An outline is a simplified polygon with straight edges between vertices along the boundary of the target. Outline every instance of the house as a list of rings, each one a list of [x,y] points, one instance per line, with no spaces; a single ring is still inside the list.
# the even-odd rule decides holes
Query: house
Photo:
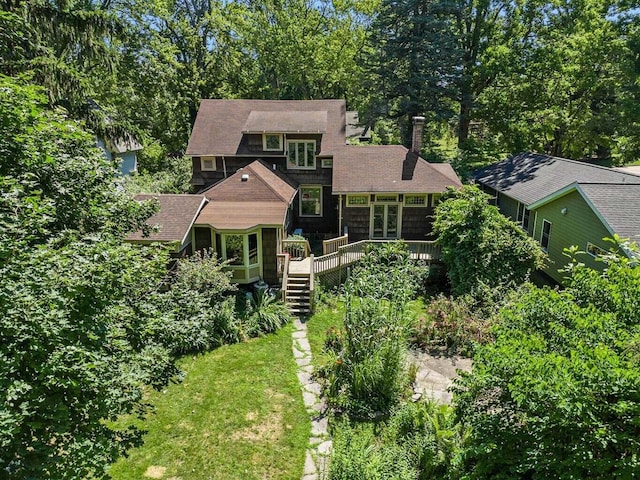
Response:
[[[451,186],[461,186],[460,181],[449,164],[431,164],[417,155],[422,143],[423,118],[418,117],[414,130],[414,147],[410,150],[402,146],[358,146],[346,144],[347,113],[345,100],[202,100],[186,153],[193,160],[192,184],[199,190],[223,181],[235,172],[258,159],[270,167],[271,173],[298,189],[292,204],[290,225],[310,235],[329,236],[348,231],[352,241],[367,238],[392,239],[400,238],[425,240],[432,229],[428,218],[440,194]]]
[[[410,150],[402,146],[347,145],[348,114],[344,100],[202,100],[186,153],[192,160],[192,185],[206,201],[191,226],[191,241],[193,250],[211,248],[229,264],[236,282],[247,283],[263,280],[271,284],[280,282],[277,258],[289,233],[296,231],[308,238],[320,239],[335,238],[347,231],[351,242],[369,239],[398,239],[426,241],[431,238],[431,215],[440,195],[449,187],[457,187],[462,184],[449,164],[430,164],[419,156],[424,118],[415,117],[413,146]]]
[[[168,244],[172,257],[178,257],[193,254],[193,224],[208,200],[204,195],[178,194],[140,194],[134,198],[139,201],[156,200],[159,204],[159,211],[147,220],[147,224],[155,229],[150,234],[144,235],[142,231],[133,232],[126,237],[126,241],[139,244],[163,243]]]
[[[116,160],[118,164],[121,175],[129,175],[137,171],[137,152],[143,149],[142,145],[135,140],[131,135],[127,134],[124,138],[98,138],[96,142],[98,147],[102,150],[105,157],[109,160]]]
[[[564,249],[574,245],[587,252],[580,260],[592,268],[602,269],[604,265],[595,258],[598,254],[608,251],[610,246],[602,240],[615,234],[633,241],[640,241],[640,219],[636,211],[640,203],[640,176],[614,169],[566,159],[533,153],[522,153],[480,170],[474,176],[476,183],[484,190],[492,195],[501,212],[518,222],[533,238],[539,241],[542,249],[548,253],[550,265],[544,271],[560,284],[563,276],[559,271],[567,262],[567,257],[563,255]]]

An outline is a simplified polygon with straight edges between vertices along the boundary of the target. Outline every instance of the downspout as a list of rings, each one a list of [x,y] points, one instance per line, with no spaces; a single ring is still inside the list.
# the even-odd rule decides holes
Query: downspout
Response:
[[[534,223],[532,233],[532,237],[535,241],[536,238],[536,234],[537,218],[537,209],[535,212],[534,219]]]
[[[224,177],[226,180],[227,176],[226,161],[225,156],[222,156],[223,167]]]
[[[338,232],[338,236],[342,236],[342,194],[340,194],[339,197],[339,212],[338,216],[339,224]]]

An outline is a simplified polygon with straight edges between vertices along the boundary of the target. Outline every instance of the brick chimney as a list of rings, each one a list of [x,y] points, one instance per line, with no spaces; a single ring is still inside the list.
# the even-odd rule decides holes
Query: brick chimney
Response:
[[[413,119],[413,128],[411,150],[413,152],[419,154],[422,147],[423,139],[423,129],[425,121],[425,117],[419,116],[414,116]]]

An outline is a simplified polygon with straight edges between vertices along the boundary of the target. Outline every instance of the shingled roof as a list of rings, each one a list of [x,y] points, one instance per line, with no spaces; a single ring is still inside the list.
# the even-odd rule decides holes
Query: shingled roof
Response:
[[[430,163],[400,145],[345,146],[334,151],[333,174],[333,194],[341,194],[370,192],[429,193],[443,192],[449,187],[461,187],[461,182],[449,164],[438,164]]]
[[[297,192],[296,188],[267,167],[263,162],[257,160],[202,193],[210,202],[201,212],[196,222],[199,225],[208,225],[219,230],[245,230],[261,225],[283,225],[286,219],[287,211]]]
[[[205,156],[240,155],[251,152],[245,152],[241,143],[244,132],[292,133],[293,131],[307,133],[323,133],[320,155],[331,155],[335,148],[346,144],[345,127],[346,104],[344,100],[249,100],[245,99],[225,100],[206,99],[201,102],[186,152],[187,156]]]
[[[134,242],[174,242],[185,243],[192,225],[203,206],[207,201],[203,195],[183,194],[140,194],[134,198],[139,201],[147,201],[153,199],[158,200],[160,208],[158,212],[147,220],[147,224],[152,226],[157,225],[159,230],[147,236],[143,236],[141,231],[135,232],[127,236],[126,240]]]
[[[581,162],[551,156],[532,153],[522,153],[479,170],[474,176],[477,182],[486,185],[515,199],[527,205],[535,203],[574,182],[585,183],[630,184],[640,184],[640,176],[608,168]]]

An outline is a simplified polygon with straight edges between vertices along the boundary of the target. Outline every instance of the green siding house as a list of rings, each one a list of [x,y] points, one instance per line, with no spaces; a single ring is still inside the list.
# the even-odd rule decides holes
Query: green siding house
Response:
[[[502,213],[516,221],[537,241],[549,256],[549,264],[544,271],[557,282],[562,283],[563,275],[559,270],[565,266],[568,259],[563,255],[564,249],[575,245],[585,252],[579,260],[593,268],[601,269],[604,265],[596,260],[596,255],[610,248],[602,238],[618,235],[640,243],[640,217],[637,213],[640,206],[640,176],[625,172],[577,161],[531,153],[522,153],[478,171],[474,177],[477,184],[484,190],[494,196],[496,204]]]

